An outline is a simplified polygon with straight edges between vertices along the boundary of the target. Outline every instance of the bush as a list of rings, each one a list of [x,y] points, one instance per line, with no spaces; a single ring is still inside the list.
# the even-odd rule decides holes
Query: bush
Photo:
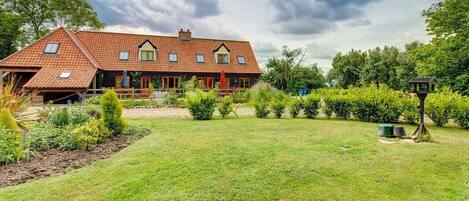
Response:
[[[8,163],[17,161],[27,157],[24,144],[23,145],[22,137],[15,131],[7,128],[3,126],[0,126],[0,163]]]
[[[403,108],[403,112],[402,114],[404,118],[405,121],[410,124],[415,124],[419,122],[419,112],[418,108],[419,102],[415,97],[405,97],[402,101]]]
[[[78,107],[80,108],[75,108],[71,110],[71,114],[70,123],[76,125],[82,124],[90,120],[91,117],[90,116],[86,110],[82,107]]]
[[[99,96],[95,96],[85,99],[84,104],[87,105],[99,105],[100,103],[101,97]]]
[[[278,94],[280,95],[275,95],[271,101],[271,108],[274,113],[276,118],[281,118],[281,117],[284,112],[286,105],[286,99],[284,95],[282,94]]]
[[[465,129],[469,129],[469,97],[460,97],[455,103],[453,113],[452,115],[456,123],[461,127]]]
[[[176,93],[175,92],[171,92],[167,94],[164,99],[163,102],[164,105],[168,105],[173,106],[178,104],[178,97]]]
[[[91,120],[81,126],[76,128],[73,130],[73,134],[77,136],[77,145],[76,143],[77,148],[82,149],[87,149],[92,146],[98,143],[106,141],[111,136],[111,132],[103,125],[101,121],[97,120]]]
[[[400,93],[396,91],[390,90],[386,85],[381,85],[380,88],[373,86],[352,89],[351,95],[349,95],[353,106],[353,112],[354,116],[360,120],[364,121],[379,122],[387,123],[398,122],[400,117],[402,113],[402,98]]]
[[[256,117],[261,118],[267,118],[271,111],[270,111],[268,102],[264,100],[256,100],[254,104],[255,108],[255,111]]]
[[[233,94],[232,98],[234,103],[245,103],[249,101],[250,99],[250,94],[248,90],[241,90],[243,91],[239,91]]]
[[[87,106],[86,109],[87,114],[92,118],[99,119],[102,117],[102,114],[99,108],[100,107],[94,106]]]
[[[195,89],[194,91],[190,91],[186,93],[185,103],[189,110],[194,120],[207,120],[211,119],[215,110],[216,102],[216,96],[213,91],[208,92],[204,92],[199,89]]]
[[[317,114],[318,116],[318,111],[320,107],[321,99],[320,95],[316,94],[309,94],[306,98],[304,102],[304,112],[307,118],[312,119],[316,118]]]
[[[290,116],[293,118],[297,118],[299,114],[303,108],[303,99],[301,98],[294,98],[294,99],[290,101],[289,108]]]
[[[71,118],[67,108],[61,108],[63,109],[53,112],[50,119],[49,120],[50,123],[57,127],[63,127],[69,125],[71,121]]]
[[[219,112],[222,117],[223,118],[224,118],[232,112],[234,112],[233,105],[233,101],[232,97],[228,96],[224,96],[226,97],[223,97],[222,102],[219,104],[218,109]]]
[[[61,143],[60,137],[63,132],[66,132],[67,129],[62,128],[58,128],[50,124],[42,123],[37,123],[32,126],[29,130],[29,135],[31,139],[31,146],[36,149],[52,149],[59,148]]]
[[[458,94],[454,93],[447,89],[444,89],[442,92],[438,93],[429,94],[429,95],[426,100],[425,105],[425,112],[433,122],[436,125],[441,127],[448,123],[450,115],[451,115],[453,107],[453,101],[457,100]]]
[[[5,108],[1,108],[3,109],[0,109],[0,127],[6,127],[4,128],[14,131],[12,132],[16,132],[18,130],[18,126],[14,118],[9,109]]]
[[[336,116],[337,117],[343,119],[349,119],[352,111],[352,107],[353,105],[350,96],[344,95],[328,95],[330,96],[324,97],[324,98],[326,114],[329,118],[332,113],[333,112]]]
[[[122,117],[122,109],[123,111],[122,105],[118,98],[116,93],[114,91],[110,90],[106,90],[104,95],[102,96],[101,100],[102,120],[105,126],[105,127],[109,129],[113,135],[119,135],[125,130],[126,124]]]

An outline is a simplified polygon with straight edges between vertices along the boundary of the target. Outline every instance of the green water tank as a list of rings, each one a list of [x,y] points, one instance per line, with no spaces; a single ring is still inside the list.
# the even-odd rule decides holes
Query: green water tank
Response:
[[[378,132],[379,136],[386,137],[394,137],[394,125],[390,124],[380,124],[378,130]]]

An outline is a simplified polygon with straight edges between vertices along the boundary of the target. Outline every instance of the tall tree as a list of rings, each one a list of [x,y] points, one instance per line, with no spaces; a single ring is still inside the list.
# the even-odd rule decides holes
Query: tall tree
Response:
[[[360,82],[360,75],[365,65],[367,56],[366,52],[358,51],[353,49],[348,53],[342,56],[342,53],[338,53],[334,59],[333,58],[332,68],[329,72],[327,77],[329,82],[335,85],[345,88],[349,86],[358,86]]]
[[[270,58],[267,62],[266,67],[263,73],[261,78],[265,81],[277,88],[289,92],[294,93],[298,93],[300,88],[313,89],[325,86],[325,81],[321,71],[316,64],[308,66],[306,66],[303,64],[306,53],[304,49],[290,49],[286,46],[284,46],[282,52],[282,56],[277,58],[276,57]]]
[[[469,96],[469,5],[469,1],[465,0],[445,0],[445,1],[433,4],[430,8],[422,13],[426,18],[427,27],[429,34],[433,36],[431,43],[419,49],[415,54],[417,61],[417,71],[419,75],[430,76],[436,76],[440,81],[440,85],[447,86],[464,94]]]
[[[76,31],[83,28],[88,29],[100,29],[104,27],[104,24],[99,21],[96,14],[90,4],[85,0],[5,0],[6,7],[22,17],[25,23],[24,30],[30,30],[35,37],[31,39],[36,39],[44,35],[49,32],[51,28],[60,25],[62,25],[73,31]]]
[[[0,8],[0,60],[11,54],[17,50],[18,37],[21,33],[20,28],[22,25],[22,23],[19,17],[14,15],[13,13],[3,10],[5,9]]]

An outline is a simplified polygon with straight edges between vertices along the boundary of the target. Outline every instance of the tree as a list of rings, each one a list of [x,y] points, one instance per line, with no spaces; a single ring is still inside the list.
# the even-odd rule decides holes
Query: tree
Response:
[[[34,35],[34,38],[26,38],[30,43],[30,40],[37,39],[48,33],[51,28],[59,25],[63,25],[72,31],[76,31],[83,28],[88,29],[100,29],[104,27],[104,24],[100,22],[89,3],[85,0],[5,0],[5,7],[13,11],[13,13],[18,14],[22,18],[25,23],[24,29]]]
[[[417,60],[417,64],[416,68],[419,75],[426,76],[435,76],[440,80],[439,86],[448,86],[452,89],[469,96],[468,82],[469,83],[469,33],[469,1],[465,0],[445,0],[445,1],[433,4],[430,8],[423,12],[423,16],[427,17],[426,21],[429,34],[433,36],[431,43],[420,48],[414,55]]]
[[[325,86],[325,80],[320,69],[318,68],[316,64],[308,66],[303,65],[304,58],[306,54],[305,50],[301,49],[290,49],[286,46],[284,46],[282,52],[282,56],[278,58],[273,57],[268,59],[266,66],[266,68],[262,74],[261,79],[265,81],[275,87],[282,90],[293,93],[298,93],[300,88],[305,88],[310,90]]]
[[[365,65],[367,56],[366,52],[358,51],[353,49],[348,53],[342,56],[342,53],[339,53],[334,57],[332,65],[333,68],[330,70],[327,77],[329,82],[335,85],[345,88],[349,86],[359,86],[360,82],[360,75]]]
[[[20,28],[22,25],[22,23],[19,17],[10,12],[8,12],[0,8],[0,60],[11,54],[17,50],[18,38],[18,37],[21,33]]]

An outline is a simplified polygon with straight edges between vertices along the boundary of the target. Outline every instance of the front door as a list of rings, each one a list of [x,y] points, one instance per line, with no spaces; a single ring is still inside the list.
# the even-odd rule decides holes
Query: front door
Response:
[[[140,89],[145,89],[149,88],[150,84],[151,77],[149,76],[142,76],[140,82]]]

